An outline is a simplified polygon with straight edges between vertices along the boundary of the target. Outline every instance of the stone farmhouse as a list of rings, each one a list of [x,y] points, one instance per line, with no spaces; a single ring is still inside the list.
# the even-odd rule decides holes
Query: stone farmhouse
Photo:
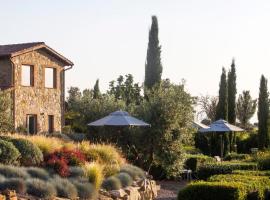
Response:
[[[33,43],[16,44],[6,45],[0,45],[0,90],[10,90],[12,101],[12,114],[14,126],[15,129],[21,127],[25,128],[29,134],[45,133],[49,133],[61,131],[64,124],[65,87],[65,72],[73,67],[73,63],[69,60],[48,46],[43,42],[37,42]]]

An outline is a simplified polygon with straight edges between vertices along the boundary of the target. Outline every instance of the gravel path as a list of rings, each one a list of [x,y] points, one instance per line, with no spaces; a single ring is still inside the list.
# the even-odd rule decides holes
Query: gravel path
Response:
[[[177,198],[177,194],[180,189],[187,185],[187,182],[185,181],[158,181],[157,184],[159,184],[161,187],[159,191],[158,190],[158,195],[156,199],[157,200],[175,200]]]

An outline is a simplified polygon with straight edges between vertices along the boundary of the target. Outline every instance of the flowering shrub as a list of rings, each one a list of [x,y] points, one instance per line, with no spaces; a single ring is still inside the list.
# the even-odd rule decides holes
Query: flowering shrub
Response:
[[[70,172],[69,171],[69,166],[80,166],[84,164],[85,162],[85,156],[78,150],[70,150],[66,148],[63,148],[50,154],[46,156],[45,161],[46,165],[53,168],[57,173],[63,177],[65,177],[69,176]]]

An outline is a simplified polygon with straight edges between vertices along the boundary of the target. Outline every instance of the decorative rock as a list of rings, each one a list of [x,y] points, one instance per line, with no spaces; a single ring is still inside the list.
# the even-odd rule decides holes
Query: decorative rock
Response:
[[[17,200],[17,198],[16,191],[12,190],[6,190],[1,193],[4,195],[5,195],[7,200]]]
[[[112,197],[114,198],[112,199],[118,198],[122,198],[128,194],[122,189],[118,189],[120,190],[113,190],[109,192],[111,196]]]
[[[0,200],[6,200],[6,197],[5,196],[0,194]]]

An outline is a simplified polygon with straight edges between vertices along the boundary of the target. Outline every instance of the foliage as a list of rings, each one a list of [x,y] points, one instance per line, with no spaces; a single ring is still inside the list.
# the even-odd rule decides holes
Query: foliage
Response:
[[[119,179],[114,176],[110,176],[112,177],[109,177],[103,181],[102,185],[102,189],[103,188],[109,191],[112,190],[117,190],[121,188],[121,183]]]
[[[57,192],[57,196],[59,197],[71,199],[76,199],[78,195],[77,189],[68,179],[64,179],[59,177],[56,177],[50,180],[50,181],[53,186],[54,186]]]
[[[87,183],[73,182],[73,183],[77,189],[78,194],[81,200],[82,199],[95,199],[94,197],[96,196],[96,192],[94,187],[91,183]]]
[[[248,189],[248,193],[255,191],[259,192],[258,193],[258,199],[264,199],[264,194],[265,190],[269,188],[270,182],[270,181],[269,177],[265,176],[259,176],[243,175],[235,174],[232,174],[228,175],[217,175],[210,177],[209,181],[214,182],[221,182],[219,181],[225,182],[229,182],[227,183],[234,182],[239,182],[245,184]]]
[[[29,177],[29,174],[22,168],[9,165],[0,165],[0,174],[7,178],[20,178],[25,179]]]
[[[45,181],[49,179],[50,178],[49,174],[45,169],[36,167],[29,167],[27,168],[26,169],[27,173],[32,177],[30,178],[35,178],[44,180]]]
[[[25,139],[12,139],[11,141],[13,144],[19,151],[21,155],[19,161],[20,159],[20,164],[26,166],[31,166],[35,165],[36,166],[41,164],[42,161],[43,163],[43,155],[40,149],[33,143]]]
[[[115,85],[115,81],[111,81],[110,83],[110,87],[108,93],[109,94],[114,96],[115,98],[115,100],[123,100],[127,106],[131,104],[139,105],[141,103],[142,99],[141,92],[141,88],[139,85],[139,83],[134,83],[133,77],[131,74],[127,74],[126,76],[125,74],[125,79],[121,74],[117,79],[117,85]]]
[[[269,142],[268,127],[269,109],[269,101],[268,97],[269,95],[268,93],[267,82],[266,78],[262,75],[261,77],[260,84],[259,96],[258,105],[258,126],[259,144],[259,148],[262,149],[269,147]]]
[[[104,178],[103,173],[103,166],[97,163],[93,163],[88,163],[84,166],[85,170],[86,177],[87,177],[89,182],[92,183],[97,190],[99,189],[102,183]]]
[[[237,160],[246,160],[250,157],[249,156],[248,154],[243,154],[231,153],[227,155],[224,157],[225,162],[226,161]]]
[[[127,173],[120,173],[115,176],[115,177],[119,179],[121,183],[122,188],[123,187],[126,187],[132,185],[133,181],[132,177]]]
[[[159,84],[161,81],[162,70],[161,55],[161,47],[159,43],[158,34],[158,21],[156,16],[152,16],[152,23],[151,27],[149,31],[149,38],[148,45],[146,62],[145,67],[145,79],[144,84],[145,88],[152,89],[155,84]]]
[[[270,170],[270,152],[265,152],[265,153],[257,155],[258,168],[262,170]]]
[[[69,150],[65,148],[61,148],[63,149],[56,151],[53,153],[46,156],[45,161],[46,165],[55,169],[58,174],[64,177],[69,175],[70,174],[68,166],[80,166],[84,164],[85,162],[85,156],[78,150]]]
[[[146,100],[138,107],[136,115],[143,119],[151,124],[151,129],[148,129],[141,133],[134,134],[135,139],[131,138],[136,151],[141,153],[134,156],[137,161],[139,166],[144,166],[157,177],[164,176],[170,177],[179,175],[179,171],[183,166],[184,159],[183,156],[182,142],[188,137],[190,137],[191,129],[189,129],[189,124],[193,118],[193,107],[194,99],[186,92],[183,84],[177,85],[171,84],[168,80],[162,82],[160,87],[153,88],[152,91],[146,91],[147,100]],[[155,169],[161,169],[155,173]]]
[[[234,170],[233,173],[234,174],[246,175],[253,176],[266,176],[270,177],[270,171],[264,171],[254,170],[256,171],[252,170]]]
[[[199,114],[205,114],[207,118],[211,120],[211,122],[215,121],[216,117],[217,103],[218,105],[218,98],[216,97],[211,97],[208,95],[204,96],[200,96],[197,101],[197,103],[200,107],[201,110],[200,110]]]
[[[240,122],[242,127],[245,129],[246,129],[249,123],[250,118],[253,116],[256,110],[257,104],[257,102],[256,98],[254,101],[252,98],[249,91],[243,91],[242,94],[239,95],[236,107],[237,118],[238,118]]]
[[[228,116],[228,89],[227,83],[226,72],[225,68],[222,68],[222,73],[219,86],[219,94],[217,107],[216,116],[216,120],[222,119],[227,120]]]
[[[93,98],[96,99],[100,98],[101,94],[99,87],[99,79],[97,79],[95,85],[94,84],[93,94]]]
[[[205,180],[211,176],[213,175],[220,174],[230,174],[234,171],[232,170],[252,170],[257,169],[257,165],[256,163],[248,162],[224,162],[220,163],[216,163],[206,164],[199,167],[198,171],[198,175],[199,179],[201,179]]]
[[[129,174],[132,178],[132,179],[137,180],[145,177],[145,172],[141,169],[135,166],[128,164],[124,165],[123,165],[120,170],[121,173],[125,173]]]
[[[3,191],[7,189],[11,190],[15,190],[17,193],[24,194],[26,191],[26,185],[23,179],[19,178],[9,178],[11,179],[7,179],[2,182],[0,182],[0,191]]]
[[[72,166],[70,167],[69,168],[69,173],[70,171],[69,177],[74,178],[80,178],[85,177],[85,172],[83,168],[79,166]]]
[[[199,150],[201,149],[199,149],[194,146],[187,145],[183,145],[183,150],[184,150],[186,154],[193,154],[194,155],[203,153]]]
[[[213,162],[214,160],[213,158],[205,155],[201,155],[200,154],[196,155],[187,155],[186,158],[185,165],[185,169],[189,169],[193,171],[193,172],[197,171],[198,167],[204,164]]]
[[[195,182],[190,184],[186,187],[179,191],[177,199],[180,200],[192,200],[196,199],[205,200],[217,200],[215,199],[224,200],[244,200],[246,195],[244,184],[235,182],[205,182],[201,181],[199,182]]]
[[[230,71],[228,73],[228,93],[228,122],[232,124],[235,124],[236,118],[236,96],[237,92],[236,85],[236,72],[235,65],[235,61],[233,58]]]
[[[82,133],[72,133],[68,134],[68,137],[74,141],[77,142],[81,142],[85,140],[87,140],[86,134]]]
[[[257,148],[258,146],[258,134],[253,132],[246,132],[242,133],[238,133],[236,136],[237,151],[240,153],[251,153],[250,150],[252,148]]]
[[[5,164],[16,164],[21,155],[17,148],[10,142],[2,140],[0,140],[0,163]]]
[[[3,133],[12,131],[14,129],[12,121],[12,114],[11,95],[10,91],[6,90],[7,91],[1,91],[0,89],[0,132]]]
[[[29,179],[26,181],[27,189],[27,193],[34,196],[44,199],[53,199],[56,195],[57,193],[54,187],[51,183],[47,182],[37,179]]]

